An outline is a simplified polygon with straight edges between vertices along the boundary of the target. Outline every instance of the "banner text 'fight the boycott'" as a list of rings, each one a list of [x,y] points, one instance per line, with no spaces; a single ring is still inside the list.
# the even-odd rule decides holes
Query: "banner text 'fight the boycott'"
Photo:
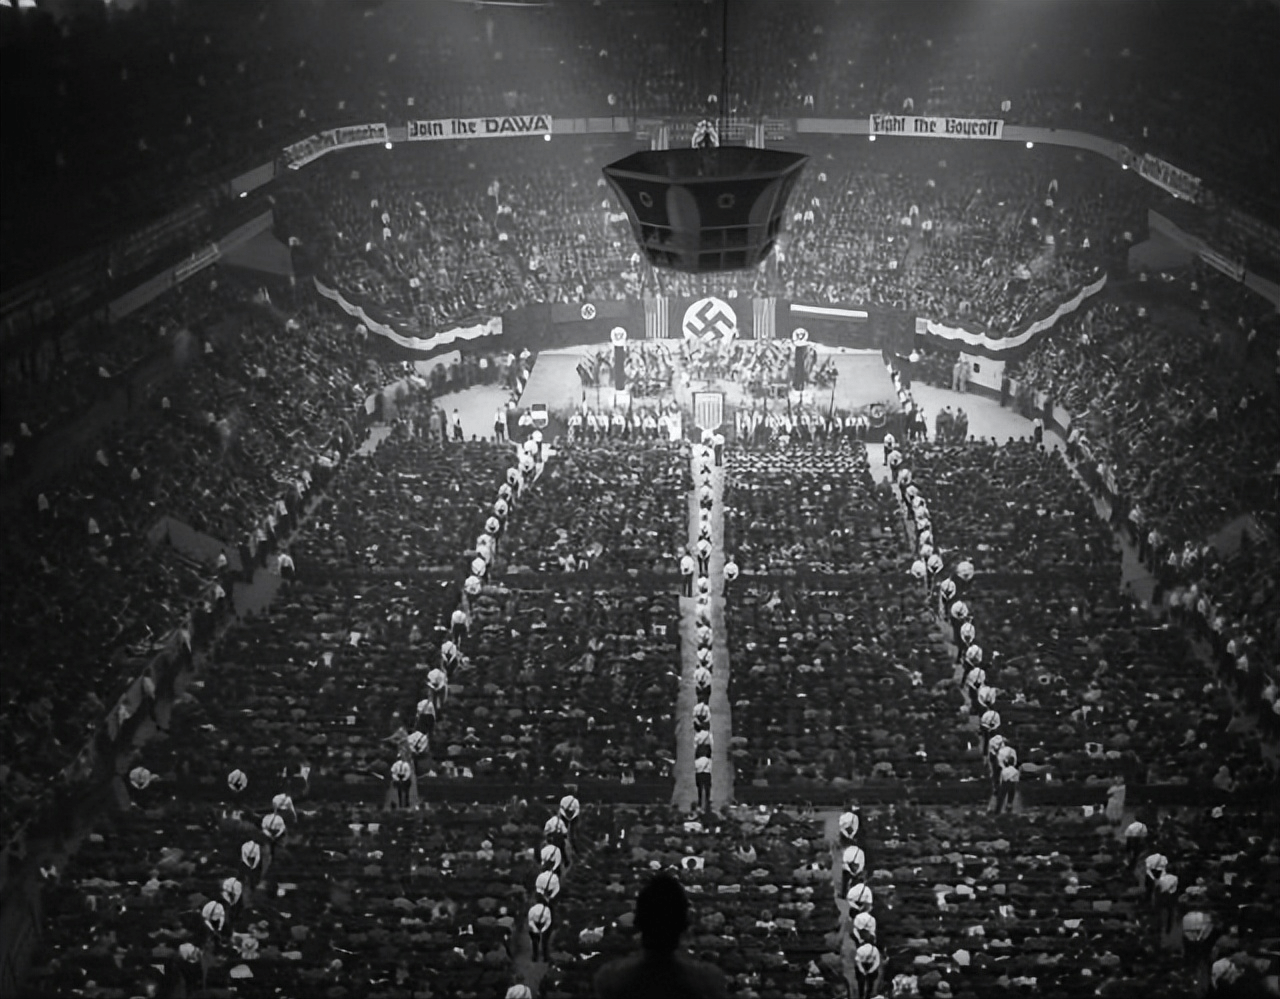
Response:
[[[1002,139],[1004,121],[999,119],[986,119],[879,114],[869,117],[869,134],[874,135],[893,135],[943,137],[965,139]]]

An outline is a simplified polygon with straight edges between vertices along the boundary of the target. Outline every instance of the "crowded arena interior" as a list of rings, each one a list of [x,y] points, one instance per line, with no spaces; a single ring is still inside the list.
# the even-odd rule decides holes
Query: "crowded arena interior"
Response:
[[[4,196],[0,245],[0,496],[3,502],[0,997],[477,997],[786,997],[1280,997],[1280,5],[1272,0],[0,0]],[[738,188],[621,192],[605,167],[695,151],[748,164],[789,163],[758,264],[686,268],[636,212],[747,214]]]

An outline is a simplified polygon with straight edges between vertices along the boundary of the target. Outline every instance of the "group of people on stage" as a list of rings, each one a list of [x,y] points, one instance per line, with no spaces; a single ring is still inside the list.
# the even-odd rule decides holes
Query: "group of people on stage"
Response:
[[[766,397],[777,392],[786,392],[791,386],[792,350],[790,340],[731,340],[708,343],[695,339],[686,339],[681,348],[681,355],[692,379],[705,382],[725,381],[740,384],[752,395]]]
[[[568,419],[568,439],[570,443],[598,443],[611,440],[626,441],[630,440],[671,441],[680,439],[683,423],[678,404],[673,400],[664,405],[605,409],[592,409],[584,399],[580,408],[572,412]]]
[[[767,407],[738,407],[734,417],[736,441],[740,446],[764,446],[774,443],[785,444],[793,441],[805,443],[828,443],[833,446],[844,440],[864,442],[875,439],[886,427],[890,417],[886,406],[879,404],[850,411],[806,405],[774,409]]]
[[[671,346],[662,341],[631,341],[624,353],[625,386],[635,395],[642,397],[655,397],[671,392],[677,371]],[[586,355],[577,365],[577,373],[584,389],[614,384],[613,371],[615,355],[612,347],[604,347]]]
[[[680,346],[680,357],[691,381],[706,383],[732,382],[744,387],[752,397],[768,398],[787,394],[793,387],[793,364],[802,362],[805,366],[803,382],[829,388],[836,383],[837,372],[830,360],[819,364],[813,351],[806,352],[803,360],[797,361],[791,340],[742,340],[734,338],[709,342],[688,336]]]
[[[687,385],[732,383],[742,386],[752,397],[767,398],[783,396],[793,388],[792,366],[795,361],[791,340],[741,340],[734,338],[707,340],[687,336],[674,347],[666,341],[641,341],[628,344],[625,354],[625,386],[637,397],[655,397],[671,392],[678,382]],[[603,348],[585,355],[576,367],[583,389],[611,384],[614,360],[612,348]],[[835,384],[838,373],[830,360],[819,363],[814,352],[806,353],[804,383],[829,388]]]

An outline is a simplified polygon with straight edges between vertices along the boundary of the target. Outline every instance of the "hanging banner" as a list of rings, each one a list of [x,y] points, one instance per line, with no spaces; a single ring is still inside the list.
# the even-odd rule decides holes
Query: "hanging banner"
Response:
[[[1138,173],[1145,179],[1175,196],[1194,203],[1200,199],[1200,179],[1150,154],[1145,154],[1136,160],[1135,165]]]
[[[513,115],[492,117],[415,120],[407,122],[407,139],[411,141],[435,141],[551,134],[553,126],[553,116],[538,114],[534,115]]]
[[[174,283],[181,283],[200,271],[216,262],[222,256],[218,243],[211,243],[194,253],[173,268]]]
[[[1201,247],[1197,254],[1206,263],[1237,282],[1243,281],[1245,276],[1245,266],[1240,262],[1229,258],[1206,245]]]
[[[632,316],[635,306],[632,302],[613,300],[581,302],[558,302],[550,304],[550,319],[555,324],[575,324],[588,323],[598,320],[617,320],[628,319]]]
[[[753,331],[756,339],[767,340],[773,339],[776,333],[776,317],[777,303],[775,297],[761,297],[753,299],[752,304]]]
[[[627,348],[625,342],[621,343],[615,342],[613,349],[613,362],[612,366],[613,384],[615,390],[625,390],[627,386],[626,366],[627,358]]]
[[[386,123],[373,123],[326,130],[285,148],[282,155],[289,169],[297,170],[331,151],[341,148],[384,143],[390,140]]]
[[[1002,138],[1004,122],[998,119],[939,117],[904,115],[873,114],[869,119],[869,135],[896,135],[969,139],[998,140]]]
[[[739,335],[737,313],[729,303],[717,297],[711,296],[691,302],[684,311],[681,330],[683,337],[701,339],[708,342],[715,340],[729,341]]]

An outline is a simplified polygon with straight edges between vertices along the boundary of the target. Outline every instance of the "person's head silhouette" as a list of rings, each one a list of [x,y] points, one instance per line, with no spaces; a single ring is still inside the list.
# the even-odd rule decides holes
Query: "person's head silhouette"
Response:
[[[652,999],[658,995],[672,999],[727,999],[725,975],[714,965],[695,960],[679,947],[681,937],[689,925],[689,903],[680,881],[670,873],[656,873],[639,893],[636,904],[635,924],[641,935],[642,951],[613,961],[597,971],[594,981],[596,995],[601,999]]]
[[[689,910],[686,894],[680,882],[670,874],[660,873],[653,877],[638,895],[636,910],[636,925],[641,933],[642,946],[647,950],[662,952],[675,950],[683,933],[688,928]]]

